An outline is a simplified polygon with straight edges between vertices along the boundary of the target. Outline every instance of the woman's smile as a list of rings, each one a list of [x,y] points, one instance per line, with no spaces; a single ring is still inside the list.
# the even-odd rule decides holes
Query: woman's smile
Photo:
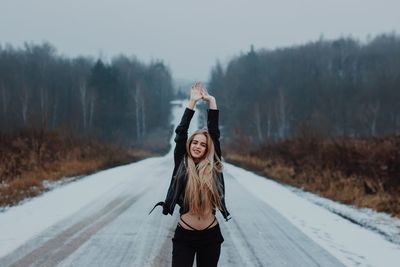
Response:
[[[202,134],[197,134],[193,139],[190,146],[191,150],[190,148],[191,156],[194,158],[200,158],[206,153],[207,145],[207,141],[206,136],[205,136]]]

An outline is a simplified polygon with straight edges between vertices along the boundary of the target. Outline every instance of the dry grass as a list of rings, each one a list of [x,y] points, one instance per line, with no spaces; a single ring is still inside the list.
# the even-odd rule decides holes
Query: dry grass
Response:
[[[155,156],[153,152],[142,150],[144,149],[125,149],[112,145],[103,144],[90,140],[81,140],[63,136],[56,133],[32,132],[22,132],[17,135],[0,137],[0,206],[14,205],[26,198],[35,196],[47,189],[43,185],[43,181],[55,181],[65,177],[69,177],[89,174],[107,168],[136,161],[151,156]]]
[[[388,137],[388,138],[319,140],[313,139],[309,140],[301,139],[263,145],[259,149],[251,151],[236,150],[226,151],[226,160],[283,183],[292,185],[328,198],[348,204],[352,204],[361,207],[366,207],[385,212],[400,217],[400,137]]]

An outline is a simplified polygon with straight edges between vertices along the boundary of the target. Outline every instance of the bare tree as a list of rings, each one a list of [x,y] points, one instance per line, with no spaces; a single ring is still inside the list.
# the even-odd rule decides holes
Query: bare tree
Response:
[[[254,111],[255,115],[254,122],[255,122],[256,130],[259,142],[263,142],[264,140],[263,134],[262,131],[262,120],[260,112],[260,106],[258,102],[255,105]]]
[[[142,140],[144,136],[145,132],[145,118],[144,101],[142,89],[140,83],[141,82],[136,82],[136,87],[134,101],[135,101],[136,113],[136,124],[137,138],[138,140]]]
[[[28,85],[24,82],[22,86],[20,87],[19,94],[21,106],[21,113],[23,125],[26,126],[27,124],[27,114],[29,106],[30,94],[30,89]]]
[[[282,88],[280,88],[279,91],[279,107],[278,120],[279,124],[278,133],[279,138],[283,139],[284,138],[286,137],[287,122],[286,105],[287,105],[284,93]]]
[[[88,110],[90,106],[89,106],[87,102],[88,90],[86,79],[82,78],[81,78],[79,82],[79,88],[80,100],[82,111],[82,119],[83,129],[85,133],[87,129],[88,119]]]

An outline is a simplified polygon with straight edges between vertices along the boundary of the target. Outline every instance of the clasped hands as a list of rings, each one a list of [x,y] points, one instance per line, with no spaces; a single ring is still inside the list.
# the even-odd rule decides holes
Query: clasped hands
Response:
[[[191,90],[190,96],[190,100],[192,100],[196,102],[201,99],[207,102],[209,102],[216,98],[214,98],[214,97],[209,94],[208,93],[207,89],[205,88],[201,82],[196,82],[196,83],[192,85]]]

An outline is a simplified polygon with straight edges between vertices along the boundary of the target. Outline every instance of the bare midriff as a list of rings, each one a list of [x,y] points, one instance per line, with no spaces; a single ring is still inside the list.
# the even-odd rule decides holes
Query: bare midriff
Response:
[[[184,228],[188,230],[194,230],[189,227],[183,222],[182,223],[182,219],[188,224],[197,230],[202,230],[208,227],[211,228],[218,224],[218,222],[216,219],[212,225],[210,225],[213,221],[215,217],[215,215],[210,212],[205,215],[201,216],[196,214],[186,213],[180,216],[183,218],[179,220],[179,224]]]

